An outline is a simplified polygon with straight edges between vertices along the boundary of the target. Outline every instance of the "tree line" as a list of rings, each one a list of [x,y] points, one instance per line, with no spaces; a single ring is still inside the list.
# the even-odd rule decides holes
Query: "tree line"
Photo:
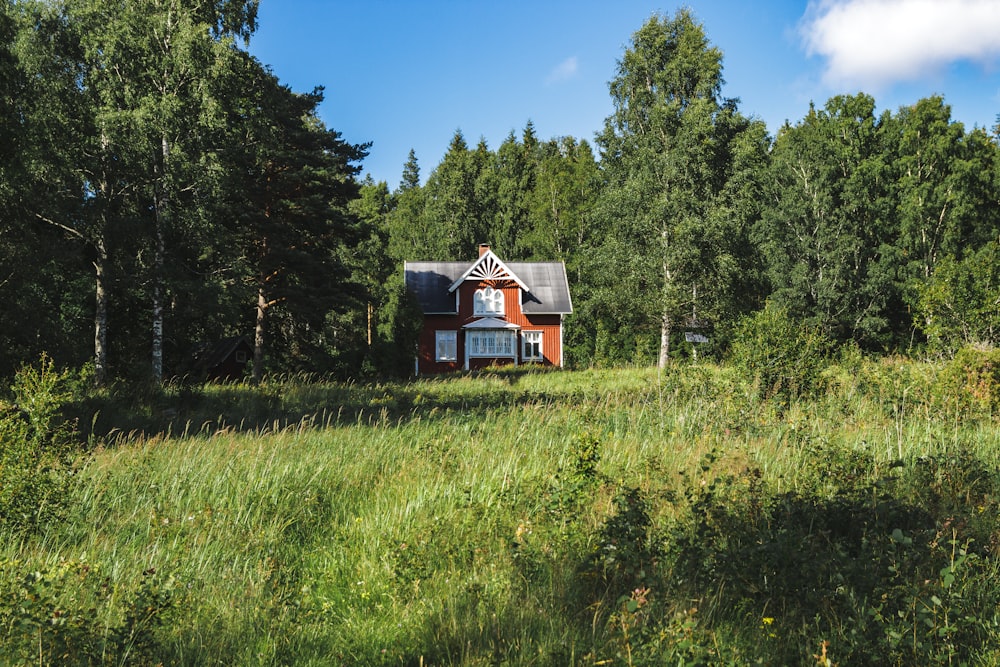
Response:
[[[4,152],[0,174],[0,255],[4,269],[0,284],[6,309],[0,340],[0,368],[6,372],[43,351],[68,364],[91,360],[98,383],[110,377],[160,379],[183,371],[197,343],[239,333],[255,340],[254,374],[258,379],[266,366],[265,349],[278,369],[306,366],[309,360],[333,367],[328,317],[357,306],[359,287],[352,284],[343,249],[355,245],[362,232],[347,205],[358,196],[357,174],[368,145],[348,143],[318,118],[322,90],[295,94],[244,48],[256,28],[257,0],[4,0],[0,6],[0,131]]]
[[[296,94],[245,49],[256,28],[257,0],[0,0],[0,285],[6,326],[0,328],[0,375],[45,352],[64,364],[92,363],[98,382],[113,378],[158,380],[185,373],[197,343],[243,334],[254,342],[253,375],[297,370],[345,375],[408,373],[419,314],[402,285],[402,261],[474,259],[476,244],[487,241],[505,261],[562,260],[568,268],[575,311],[567,321],[567,361],[578,365],[660,361],[691,353],[686,333],[697,332],[711,341],[701,349],[722,354],[743,318],[768,306],[868,351],[885,352],[925,349],[947,352],[969,343],[996,343],[1000,324],[1000,166],[996,133],[955,122],[943,98],[932,97],[881,115],[869,94],[836,96],[770,137],[764,124],[723,95],[723,58],[689,10],[652,18],[633,35],[609,86],[614,110],[593,140],[538,137],[530,122],[492,150],[483,140],[470,147],[460,130],[424,182],[412,150],[397,187],[358,177],[369,143],[350,143],[318,118],[323,90]]]
[[[568,359],[577,364],[659,361],[692,353],[691,332],[710,339],[704,350],[723,353],[745,317],[768,306],[781,311],[791,320],[872,353],[911,352],[949,353],[966,344],[996,344],[1000,333],[1000,168],[997,129],[964,128],[940,95],[877,114],[875,98],[865,93],[835,96],[770,137],[762,121],[739,111],[739,100],[723,97],[723,57],[690,11],[682,9],[671,17],[654,16],[633,35],[609,86],[614,109],[591,144],[569,137],[540,142],[529,122],[519,139],[513,133],[493,152],[482,141],[473,149],[456,133],[444,158],[420,188],[412,152],[399,188],[390,194],[383,184],[365,183],[364,189],[384,203],[376,223],[386,230],[394,259],[470,259],[477,240],[488,239],[501,257],[522,260],[563,260],[570,273],[575,311],[568,323]]]

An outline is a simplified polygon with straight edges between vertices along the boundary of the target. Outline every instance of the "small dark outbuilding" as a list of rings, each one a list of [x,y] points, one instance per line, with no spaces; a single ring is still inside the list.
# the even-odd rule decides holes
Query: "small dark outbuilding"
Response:
[[[253,348],[245,336],[236,336],[213,343],[206,343],[200,346],[196,353],[193,370],[194,374],[210,381],[236,381],[243,377],[247,366],[253,355]]]

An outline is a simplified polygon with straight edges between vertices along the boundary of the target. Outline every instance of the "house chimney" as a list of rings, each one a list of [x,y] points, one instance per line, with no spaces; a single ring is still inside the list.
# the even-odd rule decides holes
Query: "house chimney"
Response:
[[[482,243],[478,245],[479,251],[478,257],[482,257],[486,252],[490,251],[490,244],[486,243]]]

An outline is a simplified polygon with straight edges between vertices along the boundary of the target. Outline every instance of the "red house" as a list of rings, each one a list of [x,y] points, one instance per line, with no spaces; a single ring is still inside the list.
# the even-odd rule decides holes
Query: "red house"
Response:
[[[473,262],[406,262],[404,266],[406,287],[416,296],[424,315],[416,365],[417,375],[482,368],[490,365],[536,363],[561,367],[563,363],[563,319],[572,309],[565,267],[562,262],[538,262],[504,263],[484,244],[479,246],[479,258]]]

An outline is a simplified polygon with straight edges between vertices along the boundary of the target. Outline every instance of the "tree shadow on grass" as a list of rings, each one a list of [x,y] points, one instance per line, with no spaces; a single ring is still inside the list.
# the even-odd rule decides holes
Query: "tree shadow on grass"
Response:
[[[690,494],[691,511],[666,540],[674,556],[671,580],[688,599],[699,600],[706,625],[740,635],[744,646],[756,647],[757,657],[783,664],[807,664],[825,640],[836,663],[856,665],[911,664],[954,664],[975,660],[975,651],[987,641],[1000,593],[994,581],[996,525],[983,519],[984,512],[996,513],[999,487],[996,474],[968,453],[901,461],[879,474],[874,462],[859,454],[826,448],[818,453],[817,476],[803,490],[774,494],[747,477],[718,480]]]
[[[179,385],[142,390],[114,389],[88,398],[68,408],[86,435],[103,441],[113,437],[142,438],[235,432],[250,433],[274,432],[294,428],[319,428],[352,424],[378,426],[420,420],[427,421],[460,415],[478,419],[488,412],[530,402],[549,401],[549,396],[516,388],[520,378],[533,369],[476,372],[457,377],[385,384],[352,384],[300,381],[252,386],[244,384]]]

